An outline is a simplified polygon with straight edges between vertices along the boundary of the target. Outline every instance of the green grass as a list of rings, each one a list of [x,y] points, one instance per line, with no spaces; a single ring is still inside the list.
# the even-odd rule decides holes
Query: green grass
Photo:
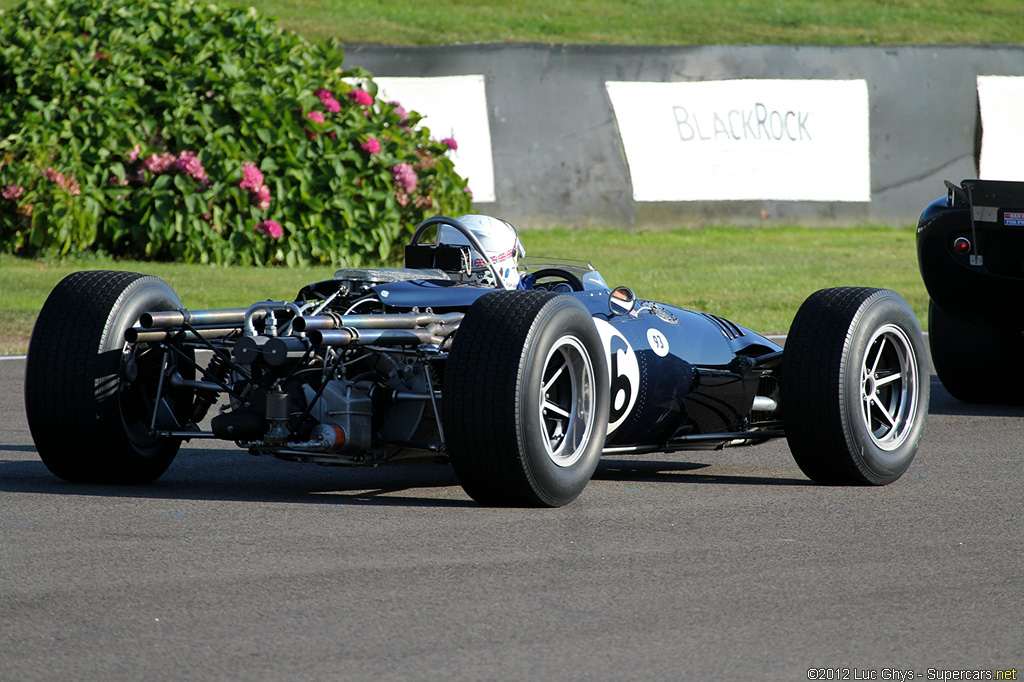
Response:
[[[983,0],[974,4],[951,0],[861,0],[848,2],[813,0],[593,0],[583,3],[572,0],[522,0],[512,3],[500,0],[421,0],[417,2],[368,0],[251,0],[243,3],[280,19],[282,26],[311,38],[331,39],[346,43],[382,43],[426,45],[502,41],[647,45],[740,44],[795,44],[850,45],[941,43],[1019,43],[1024,32],[1024,13],[1019,0]],[[14,0],[0,0],[0,8],[13,8],[19,3]]]
[[[928,299],[917,268],[914,229],[870,228],[791,228],[707,228],[699,230],[628,232],[617,230],[525,230],[522,236],[529,255],[588,259],[599,269],[610,286],[628,285],[641,297],[721,315],[760,333],[786,332],[801,302],[816,289],[847,284],[893,288],[905,296],[925,325]],[[65,274],[81,269],[113,269],[138,271],[163,277],[177,290],[186,307],[194,309],[245,306],[264,299],[290,300],[305,283],[331,278],[334,268],[253,268],[108,261],[97,259],[85,262],[45,263],[0,256],[0,354],[20,354],[26,349],[31,326],[49,291]]]

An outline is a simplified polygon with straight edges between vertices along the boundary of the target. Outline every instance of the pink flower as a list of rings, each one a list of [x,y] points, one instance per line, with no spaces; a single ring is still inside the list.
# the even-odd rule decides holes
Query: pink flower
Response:
[[[406,193],[412,193],[416,189],[418,182],[418,177],[415,171],[411,165],[407,163],[401,163],[393,166],[389,169],[393,177],[397,187],[401,188]]]
[[[318,137],[317,133],[309,129],[304,127],[303,129],[306,135],[309,140],[314,140]]]
[[[77,180],[73,178],[67,178],[61,173],[57,171],[52,167],[48,167],[44,172],[44,176],[72,195],[78,195],[81,193],[80,186]]]
[[[321,103],[329,112],[336,113],[340,111],[340,104],[334,97],[332,93],[324,89],[320,89],[315,92]]]
[[[99,52],[98,52],[94,54],[94,59],[104,60],[108,60],[109,62],[109,56],[106,54]]]
[[[17,184],[11,184],[6,186],[6,187],[0,194],[4,199],[15,200],[19,199],[23,194],[24,188]]]
[[[256,204],[258,209],[265,210],[270,207],[271,199],[271,193],[269,187],[264,184],[264,177],[261,171],[251,162],[247,162],[243,164],[243,178],[239,183],[239,187],[250,191],[251,198]]]
[[[259,169],[252,162],[247,162],[243,164],[243,177],[238,186],[243,189],[248,189],[255,192],[263,185],[264,179],[263,175]]]
[[[125,155],[129,162],[133,163],[137,161],[141,151],[140,147],[137,143],[132,149],[128,151]]]
[[[283,228],[278,222],[271,220],[266,220],[256,225],[254,229],[258,232],[269,236],[275,239],[280,239],[283,235]]]
[[[144,161],[146,168],[151,172],[155,174],[159,174],[164,172],[173,167],[176,163],[177,159],[173,154],[166,152],[159,154],[153,154]]]
[[[307,118],[316,123],[324,123],[325,119],[322,112],[316,111],[312,111],[307,114]]]
[[[376,138],[370,137],[361,145],[361,149],[372,155],[375,154],[380,153],[381,149],[381,144]]]
[[[389,101],[388,104],[395,107],[395,113],[400,120],[400,125],[406,125],[408,122],[408,114],[406,110],[401,105],[398,101]]]
[[[257,190],[255,194],[256,203],[258,210],[266,210],[270,207],[271,201],[271,193],[269,187],[266,185],[261,185]]]
[[[346,94],[347,96],[357,104],[364,107],[372,106],[373,102],[373,97],[363,89],[355,89]]]
[[[209,181],[206,172],[194,152],[183,150],[179,155],[176,164],[179,171],[187,174],[196,180],[208,185]]]
[[[446,145],[449,149],[453,151],[457,151],[458,145],[455,139],[451,137],[449,137],[442,140],[441,142]]]

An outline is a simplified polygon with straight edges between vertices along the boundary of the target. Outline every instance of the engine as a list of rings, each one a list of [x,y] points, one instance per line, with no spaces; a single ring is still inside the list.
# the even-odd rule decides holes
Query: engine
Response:
[[[439,418],[439,381],[451,339],[464,313],[429,311],[388,312],[371,288],[378,283],[435,274],[406,270],[340,270],[335,279],[304,287],[296,302],[265,301],[242,309],[148,313],[125,335],[130,344],[164,342],[179,349],[212,351],[212,358],[199,380],[187,379],[174,372],[169,378],[171,388],[196,391],[191,437],[212,437],[236,442],[254,454],[268,454],[285,459],[333,464],[375,464],[403,457],[420,457],[434,454],[443,448]],[[217,411],[207,432],[198,431],[198,425],[216,403]]]

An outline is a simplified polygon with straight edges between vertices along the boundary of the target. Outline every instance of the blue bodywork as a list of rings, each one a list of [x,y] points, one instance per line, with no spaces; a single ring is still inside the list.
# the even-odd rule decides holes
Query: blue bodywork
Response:
[[[776,387],[764,361],[778,357],[782,348],[765,337],[720,317],[639,299],[630,315],[613,315],[609,308],[610,288],[593,268],[559,262],[558,266],[579,277],[585,289],[565,293],[580,300],[591,313],[604,338],[611,379],[611,410],[606,450],[625,449],[648,445],[662,446],[674,440],[709,437],[708,446],[712,447],[750,427],[755,394],[769,396]],[[390,312],[431,309],[435,312],[466,310],[480,297],[496,290],[445,280],[410,280],[382,284],[372,288]]]

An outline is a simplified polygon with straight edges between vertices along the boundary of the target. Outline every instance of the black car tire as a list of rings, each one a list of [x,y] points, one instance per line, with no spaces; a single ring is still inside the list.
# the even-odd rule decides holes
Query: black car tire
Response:
[[[159,278],[129,272],[87,271],[68,275],[54,288],[40,311],[31,336],[26,363],[25,396],[27,420],[41,460],[57,477],[76,482],[117,483],[145,483],[157,479],[170,465],[180,446],[180,438],[149,436],[151,413],[164,355],[158,348],[138,343],[134,348],[125,343],[124,331],[136,324],[142,312],[181,309],[181,302],[171,287]],[[193,397],[191,390],[165,388],[158,428],[180,427],[187,420]],[[187,378],[194,377],[194,369],[186,363],[179,371]],[[173,355],[169,356],[171,367],[179,366]]]
[[[470,497],[483,504],[498,506],[562,506],[577,498],[596,470],[606,435],[609,404],[609,382],[602,342],[590,313],[575,297],[539,291],[509,291],[486,294],[471,305],[455,336],[444,373],[442,414],[446,447],[459,482]]]
[[[811,479],[824,485],[885,485],[899,478],[914,459],[924,426],[929,403],[929,376],[925,345],[917,318],[905,300],[893,291],[869,288],[843,287],[818,291],[806,300],[797,313],[786,341],[780,375],[782,416],[789,447],[800,469]]]
[[[951,315],[930,300],[929,305],[929,342],[935,371],[946,390],[958,400],[969,403],[1012,404],[1024,404],[1024,393],[1015,374],[1000,368],[990,359],[1019,357],[1024,349],[1024,341],[1019,330],[959,315]]]

